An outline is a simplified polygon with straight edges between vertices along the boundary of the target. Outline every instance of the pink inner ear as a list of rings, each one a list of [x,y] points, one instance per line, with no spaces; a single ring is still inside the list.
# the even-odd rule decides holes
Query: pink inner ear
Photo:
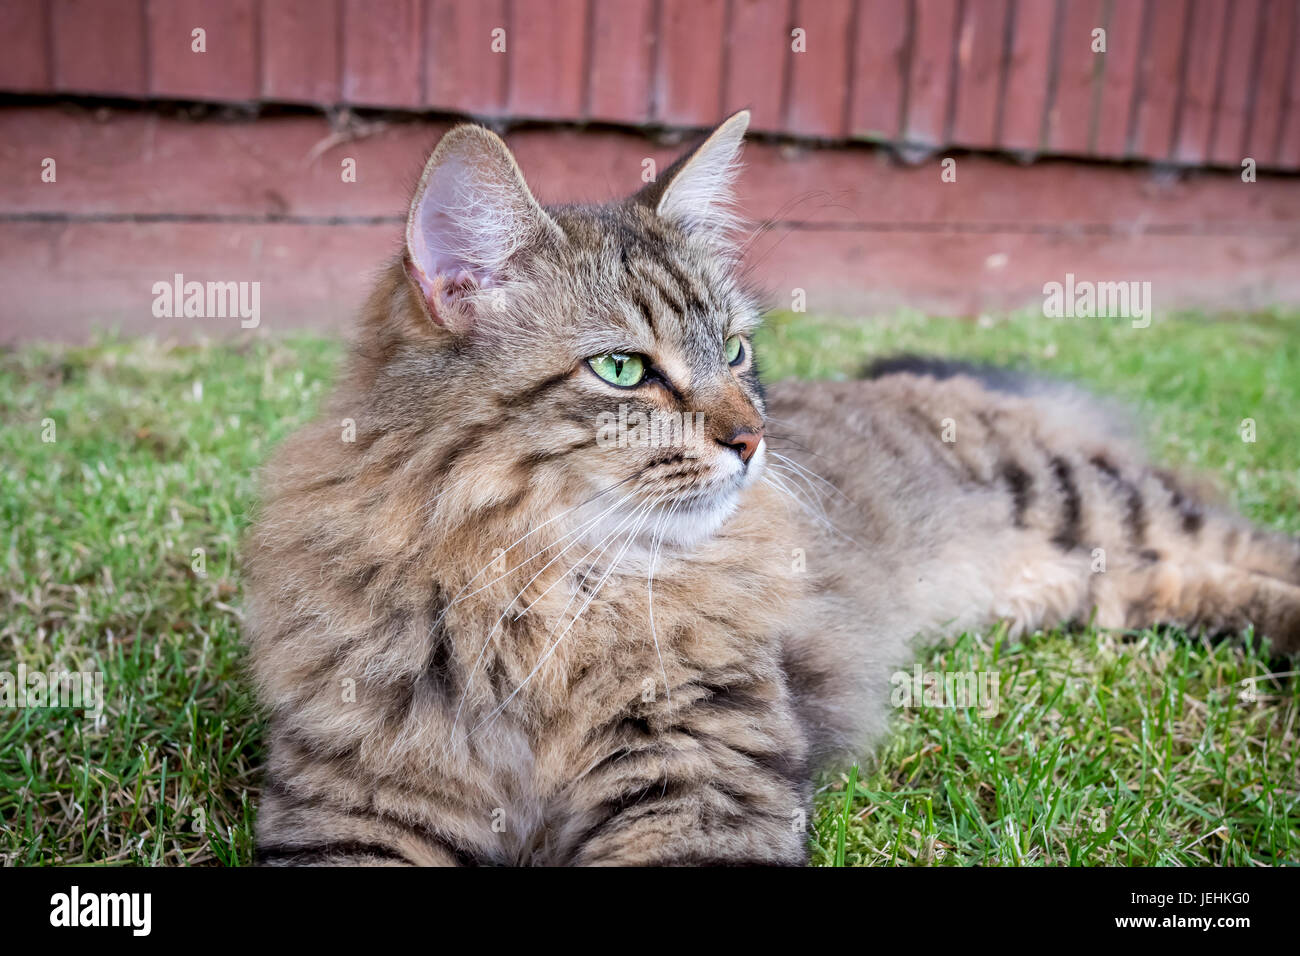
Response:
[[[410,242],[413,259],[427,276],[454,276],[463,271],[473,275],[486,270],[486,261],[493,258],[491,220],[502,213],[492,207],[493,192],[485,188],[472,166],[459,157],[451,156],[432,172],[416,209]]]
[[[407,232],[408,270],[440,323],[453,318],[461,299],[480,290],[500,285],[509,261],[536,227],[529,195],[506,158],[493,157],[479,139],[461,137],[436,151],[411,214]]]
[[[476,251],[467,224],[448,214],[438,201],[438,197],[429,195],[434,191],[431,184],[430,190],[423,198],[417,211],[415,226],[411,237],[413,262],[428,276],[456,276],[463,272],[472,275],[476,270],[468,257]]]
[[[437,284],[435,280],[431,279],[415,261],[413,257],[408,255],[405,261],[406,272],[418,285],[437,318],[437,311],[436,307],[438,297]]]
[[[467,164],[452,156],[433,172],[419,201],[408,233],[409,273],[419,286],[435,318],[442,323],[455,300],[469,292],[493,284],[489,262],[495,252],[490,245],[490,233],[479,219],[491,216],[493,210],[475,194],[480,186]]]
[[[441,325],[446,326],[449,308],[456,300],[471,291],[491,284],[490,279],[480,284],[469,271],[462,269],[458,270],[455,275],[437,274],[431,278],[409,255],[405,261],[406,271],[418,285],[429,307],[434,320]]]

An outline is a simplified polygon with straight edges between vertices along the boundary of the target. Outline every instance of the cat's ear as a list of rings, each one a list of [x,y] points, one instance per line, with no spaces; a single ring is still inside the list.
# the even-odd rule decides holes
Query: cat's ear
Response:
[[[445,134],[429,158],[412,199],[406,229],[406,269],[418,287],[434,321],[455,331],[462,331],[473,321],[474,293],[498,285],[508,274],[513,262],[533,244],[547,237],[563,241],[563,233],[532,196],[508,147],[497,135],[480,126],[460,125]]]
[[[636,198],[652,206],[659,215],[676,223],[688,232],[723,241],[737,223],[732,208],[734,201],[734,181],[740,170],[740,154],[750,117],[749,110],[741,110],[722,122],[700,145],[677,161],[654,183],[642,190]]]

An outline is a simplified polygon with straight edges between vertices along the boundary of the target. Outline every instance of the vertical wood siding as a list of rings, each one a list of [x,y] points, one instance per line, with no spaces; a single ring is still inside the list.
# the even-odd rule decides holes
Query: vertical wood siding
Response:
[[[0,0],[0,28],[7,50],[0,62],[0,91],[213,101],[288,103],[458,112],[476,116],[703,128],[734,108],[751,107],[756,130],[831,141],[866,139],[931,149],[949,146],[1043,154],[1236,166],[1248,155],[1265,167],[1300,169],[1300,0],[222,0]],[[207,53],[191,52],[191,32],[201,26],[207,33]],[[1106,29],[1106,53],[1093,53],[1093,30]],[[494,30],[505,30],[505,52],[491,50]],[[791,49],[795,29],[803,30],[806,53]]]

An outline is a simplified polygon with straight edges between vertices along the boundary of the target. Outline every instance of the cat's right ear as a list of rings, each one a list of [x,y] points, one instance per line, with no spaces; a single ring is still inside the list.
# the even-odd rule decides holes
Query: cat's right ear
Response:
[[[407,221],[405,260],[406,272],[420,293],[433,321],[455,332],[465,331],[473,324],[476,293],[501,284],[517,260],[534,243],[548,236],[563,241],[563,233],[532,196],[510,151],[499,137],[483,127],[462,124],[445,134],[427,162],[411,203]]]

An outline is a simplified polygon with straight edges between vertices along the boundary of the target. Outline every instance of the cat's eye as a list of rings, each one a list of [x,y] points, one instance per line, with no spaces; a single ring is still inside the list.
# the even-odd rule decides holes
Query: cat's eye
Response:
[[[646,372],[645,363],[642,356],[634,354],[610,353],[588,358],[588,365],[599,377],[612,384],[620,387],[629,388],[638,384],[644,379]]]
[[[725,340],[724,346],[726,359],[730,365],[736,365],[742,360],[744,352],[742,340],[739,335],[734,335]]]

